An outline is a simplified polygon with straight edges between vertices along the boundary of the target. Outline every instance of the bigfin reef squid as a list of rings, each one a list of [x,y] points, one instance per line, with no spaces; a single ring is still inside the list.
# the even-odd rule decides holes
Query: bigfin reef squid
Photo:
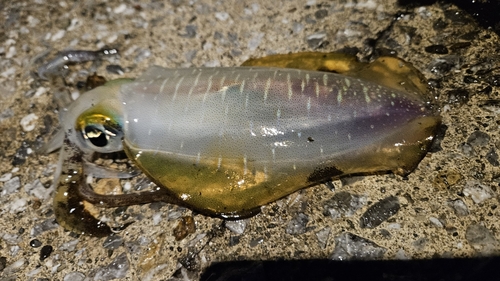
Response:
[[[57,221],[68,230],[98,236],[111,234],[110,227],[87,212],[82,202],[87,201],[102,207],[112,207],[161,201],[182,205],[207,215],[236,219],[254,215],[263,206],[303,188],[351,175],[364,175],[391,172],[404,177],[413,171],[429,149],[441,120],[429,102],[427,87],[422,75],[410,64],[398,58],[385,56],[370,63],[359,62],[355,56],[338,53],[305,52],[252,59],[237,67],[169,69],[157,66],[149,67],[139,78],[113,80],[82,95],[69,106],[62,122],[63,129],[58,138],[65,139],[60,155],[59,181],[54,199],[54,205]],[[86,174],[99,175],[84,170],[81,160],[94,152],[111,153],[123,150],[131,161],[159,187],[153,191],[118,195],[102,195],[93,191],[86,179]]]

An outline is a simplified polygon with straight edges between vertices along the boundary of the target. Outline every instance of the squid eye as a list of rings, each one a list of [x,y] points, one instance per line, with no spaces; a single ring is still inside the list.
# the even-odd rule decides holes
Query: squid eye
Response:
[[[121,150],[121,140],[123,136],[119,128],[115,128],[111,126],[99,124],[91,124],[84,127],[81,133],[84,140],[89,146],[93,147],[92,149],[99,152],[109,152],[114,151]]]
[[[70,141],[77,145],[80,149],[86,153],[91,153],[95,152],[102,153],[110,153],[123,150],[122,142],[124,137],[122,117],[118,110],[100,106],[94,106],[83,112],[77,117],[73,126],[74,133],[68,130],[68,137]]]
[[[84,131],[84,135],[86,139],[90,141],[94,146],[99,147],[104,147],[109,144],[108,143],[108,138],[109,138],[106,134],[102,127],[102,129],[92,125],[90,125],[85,127]]]

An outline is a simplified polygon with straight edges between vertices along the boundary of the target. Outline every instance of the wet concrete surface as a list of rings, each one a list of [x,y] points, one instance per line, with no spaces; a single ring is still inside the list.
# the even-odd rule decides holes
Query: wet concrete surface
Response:
[[[2,280],[155,280],[198,279],[202,271],[215,262],[247,260],[349,259],[384,260],[478,257],[497,255],[500,249],[498,227],[499,170],[498,151],[500,144],[498,125],[500,73],[499,68],[499,39],[496,34],[477,25],[470,16],[451,4],[436,4],[407,9],[396,6],[395,1],[254,1],[153,1],[144,3],[111,1],[86,1],[82,3],[37,0],[2,3],[0,52],[0,272]],[[360,59],[386,52],[393,52],[419,69],[430,82],[443,121],[439,141],[407,179],[392,174],[346,178],[335,182],[335,193],[322,185],[303,190],[262,208],[262,213],[245,221],[229,222],[204,216],[176,206],[158,203],[96,212],[111,224],[131,223],[125,230],[105,238],[88,237],[68,232],[54,222],[51,187],[58,153],[43,155],[36,152],[57,128],[59,123],[54,93],[60,93],[61,85],[40,79],[34,72],[59,51],[70,49],[98,50],[106,46],[117,47],[121,55],[105,59],[102,63],[71,66],[65,78],[64,90],[76,96],[78,83],[95,71],[108,79],[138,76],[151,64],[167,67],[214,66],[235,66],[250,58],[272,54],[314,50],[326,52],[347,48],[357,48]],[[182,217],[194,217],[196,230],[177,241],[174,232]],[[119,65],[126,73],[117,75],[116,67],[106,70],[108,65]],[[131,184],[144,182],[136,179]]]

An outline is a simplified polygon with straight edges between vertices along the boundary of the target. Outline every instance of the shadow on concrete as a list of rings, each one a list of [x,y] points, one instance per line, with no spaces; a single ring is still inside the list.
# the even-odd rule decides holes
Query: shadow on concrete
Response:
[[[369,261],[336,261],[323,259],[278,261],[237,261],[216,263],[206,269],[200,280],[209,281],[230,281],[234,280],[257,281],[271,281],[285,280],[289,281],[300,280],[330,281],[337,280],[361,280],[372,281],[377,280],[406,281],[420,281],[427,280],[454,281],[479,280],[483,281],[494,280],[500,280],[500,257],[488,257],[483,258],[441,259],[417,260]]]

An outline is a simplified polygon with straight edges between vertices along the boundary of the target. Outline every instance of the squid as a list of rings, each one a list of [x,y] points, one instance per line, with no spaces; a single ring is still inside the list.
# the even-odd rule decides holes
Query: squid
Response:
[[[271,56],[248,61],[240,67],[170,69],[152,65],[137,79],[120,79],[111,81],[84,94],[69,106],[62,122],[65,139],[61,154],[62,171],[54,202],[57,220],[67,229],[99,236],[110,234],[109,226],[87,213],[81,204],[83,200],[107,207],[164,201],[188,207],[203,214],[230,219],[236,219],[253,215],[263,206],[301,189],[347,176],[391,172],[404,177],[413,171],[429,149],[441,120],[436,111],[428,101],[426,85],[419,72],[406,62],[392,57],[382,57],[370,64],[358,62],[355,57],[337,53],[301,53]],[[122,195],[103,195],[95,193],[84,178],[86,173],[79,163],[84,156],[96,152],[105,154],[124,151],[128,158],[159,187],[153,191]]]

